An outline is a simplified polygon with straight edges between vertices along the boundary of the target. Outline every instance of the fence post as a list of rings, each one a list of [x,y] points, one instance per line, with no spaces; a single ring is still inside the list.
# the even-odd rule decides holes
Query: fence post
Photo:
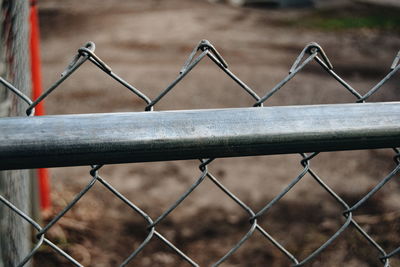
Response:
[[[0,18],[1,22],[0,35],[0,75],[5,78],[27,95],[30,95],[30,80],[28,39],[29,35],[28,21],[29,9],[29,1],[24,1],[0,0]],[[0,267],[7,266],[15,266],[29,253],[30,247],[30,229],[24,221],[3,205],[0,205]],[[30,190],[30,170],[17,170],[15,171],[0,171],[0,193],[23,211],[29,214]],[[26,104],[15,97],[10,91],[0,86],[0,117],[9,116],[25,116]]]

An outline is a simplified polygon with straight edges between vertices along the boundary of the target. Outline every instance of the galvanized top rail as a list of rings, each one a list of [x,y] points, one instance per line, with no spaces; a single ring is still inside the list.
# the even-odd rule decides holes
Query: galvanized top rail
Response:
[[[400,102],[345,104],[309,106],[264,107],[228,109],[178,111],[122,113],[48,116],[23,118],[19,117],[0,119],[0,170],[83,165],[155,161],[167,160],[210,158],[306,152],[315,152],[339,150],[381,148],[400,146]]]

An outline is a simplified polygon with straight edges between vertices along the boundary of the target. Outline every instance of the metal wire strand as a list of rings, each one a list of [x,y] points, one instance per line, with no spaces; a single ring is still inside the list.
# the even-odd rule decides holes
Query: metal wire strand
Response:
[[[260,97],[252,89],[229,70],[226,62],[224,59],[211,43],[207,40],[201,40],[191,53],[181,69],[177,78],[170,84],[154,99],[146,106],[145,111],[151,111],[156,104],[166,95],[190,72],[196,67],[205,56],[207,56],[220,68],[233,80],[243,89],[251,96],[256,100],[260,101]],[[202,52],[196,57],[195,57],[198,51]]]
[[[72,263],[76,266],[82,266],[73,257],[69,255],[58,247],[45,238],[44,234],[42,234],[37,236],[38,242],[34,245],[32,250],[24,258],[24,259],[16,266],[21,267],[27,264],[34,255],[39,249],[42,245],[44,243],[48,244],[51,247],[61,255],[63,256]],[[11,211],[17,214],[24,220],[30,224],[38,231],[42,231],[42,227],[36,222],[26,214],[19,209],[14,205],[2,196],[0,194],[0,202],[7,206]]]
[[[57,88],[68,78],[77,70],[88,60],[112,78],[132,92],[137,96],[143,100],[146,104],[150,104],[150,100],[147,96],[113,72],[111,68],[94,53],[96,45],[92,42],[89,42],[84,46],[78,49],[78,53],[74,57],[71,62],[61,74],[61,77],[54,83],[41,95],[34,101],[30,105],[26,111],[27,115],[31,115],[34,108],[36,106],[48,96]]]

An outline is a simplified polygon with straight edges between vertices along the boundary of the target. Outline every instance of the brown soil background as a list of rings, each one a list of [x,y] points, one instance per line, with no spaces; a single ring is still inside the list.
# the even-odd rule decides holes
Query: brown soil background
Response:
[[[325,49],[337,72],[359,91],[365,93],[386,74],[399,47],[400,38],[398,33],[362,29],[331,32],[292,26],[282,23],[282,19],[300,20],[311,10],[237,8],[195,0],[153,0],[139,1],[105,0],[67,1],[41,0],[40,5],[44,88],[57,79],[79,47],[89,40],[97,43],[96,54],[112,67],[113,71],[152,98],[173,81],[193,47],[202,39],[209,39],[225,58],[233,72],[262,96],[286,75],[293,61],[307,43],[315,40]],[[48,237],[86,266],[115,266],[130,254],[146,236],[145,221],[100,185],[96,185],[50,232]],[[202,266],[210,265],[224,255],[249,230],[248,217],[240,208],[209,181],[205,181],[156,229]],[[298,185],[261,219],[261,224],[293,254],[302,259],[328,239],[343,223],[342,208],[307,175]],[[104,166],[99,174],[153,218],[157,217],[199,177],[198,160]],[[299,154],[255,157],[219,159],[210,164],[210,169],[225,186],[257,212],[285,187],[302,169]],[[88,63],[45,100],[48,114],[142,111],[145,107],[138,98]],[[323,153],[311,161],[313,168],[325,182],[351,205],[357,201],[394,167],[391,150]],[[253,101],[212,63],[206,59],[156,106],[156,110],[242,107],[251,106]],[[354,102],[354,98],[315,63],[307,67],[288,84],[268,101],[266,105],[291,105]],[[356,219],[388,252],[399,245],[399,184],[396,177],[356,213]],[[344,234],[307,266],[381,266],[377,251],[350,227]],[[257,232],[223,266],[287,266],[291,263],[283,254]],[[52,168],[52,193],[54,208],[50,218],[70,201],[90,180],[89,167]],[[184,262],[155,238],[132,262],[129,266],[187,266]],[[398,74],[368,101],[399,101],[398,86],[400,79]],[[65,260],[47,248],[42,248],[35,260],[36,266],[70,266]],[[399,266],[399,259],[393,259],[393,266]]]

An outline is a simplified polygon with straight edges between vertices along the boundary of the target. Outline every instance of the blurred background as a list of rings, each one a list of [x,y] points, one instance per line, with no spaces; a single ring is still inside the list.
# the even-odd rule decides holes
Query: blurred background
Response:
[[[393,60],[400,48],[400,3],[395,0],[299,0],[244,1],[168,0],[127,1],[121,0],[71,0],[67,1],[39,0],[43,86],[47,88],[56,80],[82,45],[89,41],[96,42],[96,53],[120,76],[153,99],[176,78],[188,55],[201,39],[209,39],[229,64],[230,70],[262,96],[287,75],[292,63],[307,43],[314,41],[322,46],[331,60],[335,71],[360,92],[365,93],[388,73]],[[146,236],[146,222],[102,187],[97,185],[50,231],[48,237],[86,266],[115,266],[128,256]],[[208,266],[224,255],[249,230],[248,215],[210,182],[206,181],[157,227],[168,239],[202,266]],[[298,258],[302,259],[322,244],[343,224],[342,209],[311,177],[307,176],[261,219],[261,225]],[[166,162],[113,165],[102,167],[100,174],[135,204],[155,218],[171,205],[199,176],[198,161]],[[210,164],[210,169],[222,183],[254,210],[259,210],[275,196],[302,171],[299,154],[240,158],[218,159]],[[110,112],[143,111],[145,106],[137,97],[90,64],[86,64],[45,100],[46,114],[64,114]],[[312,166],[324,181],[349,203],[353,204],[394,168],[391,150],[323,153],[312,160]],[[250,97],[209,60],[205,59],[175,88],[154,107],[159,110],[248,107],[255,101]],[[267,102],[265,106],[356,102],[355,98],[323,70],[318,64],[312,63]],[[388,252],[400,245],[400,185],[396,178],[381,190],[357,212],[356,219]],[[329,247],[307,266],[382,266],[377,253],[357,232],[350,228]],[[49,220],[67,204],[90,180],[89,167],[50,169],[53,208],[44,220]],[[256,232],[223,266],[289,266],[291,261]],[[158,240],[154,240],[132,261],[130,266],[187,266],[184,262]],[[368,101],[399,101],[399,74]],[[44,246],[35,257],[35,266],[66,266],[70,264]],[[400,266],[400,261],[395,256],[392,266]]]

